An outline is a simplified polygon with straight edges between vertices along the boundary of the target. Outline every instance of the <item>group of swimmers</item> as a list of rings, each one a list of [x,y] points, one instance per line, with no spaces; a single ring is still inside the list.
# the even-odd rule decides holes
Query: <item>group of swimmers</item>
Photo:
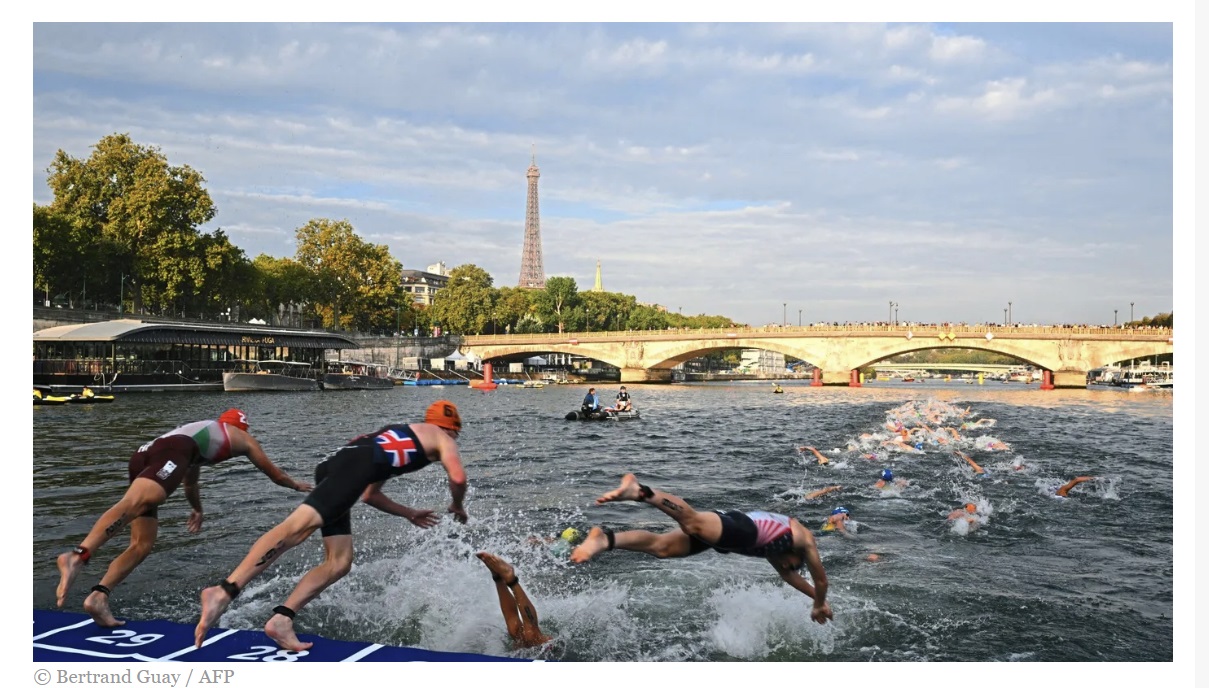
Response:
[[[391,424],[354,438],[322,460],[314,470],[314,484],[294,479],[270,460],[250,432],[247,414],[233,407],[214,419],[192,422],[169,431],[136,449],[128,461],[129,486],[121,499],[105,512],[78,545],[56,557],[60,577],[55,600],[62,607],[74,582],[97,550],[128,525],[131,544],[113,560],[83,602],[84,609],[99,627],[123,626],[109,608],[112,591],[149,555],[158,534],[158,507],[181,485],[192,510],[187,520],[187,530],[199,533],[204,519],[199,485],[200,467],[244,455],[276,484],[308,495],[287,517],[256,540],[233,572],[200,593],[200,618],[195,629],[195,645],[200,648],[231,603],[249,583],[283,555],[319,530],[323,539],[323,561],[305,573],[282,604],[274,607],[264,626],[265,633],[282,649],[301,652],[313,644],[299,640],[294,629],[295,615],[322,592],[350,572],[354,555],[350,510],[358,501],[427,529],[441,520],[436,511],[405,506],[384,495],[381,488],[388,479],[439,463],[447,474],[451,500],[447,510],[461,524],[469,519],[463,503],[469,482],[456,445],[463,425],[456,405],[441,399],[427,408],[423,422]],[[570,561],[581,564],[613,549],[643,552],[659,558],[688,557],[710,550],[767,559],[784,582],[812,599],[810,618],[821,625],[834,617],[826,597],[828,583],[813,536],[796,518],[765,511],[698,511],[677,495],[641,483],[633,473],[626,473],[617,488],[598,497],[595,503],[638,502],[654,507],[673,519],[679,528],[663,533],[635,530],[615,532],[606,526],[592,527],[585,536],[570,528],[558,540],[578,545],[568,553]],[[536,612],[511,565],[489,552],[477,555],[492,574],[509,632],[518,648],[548,641],[538,627]],[[809,581],[799,571],[806,568]]]
[[[923,455],[929,448],[944,448],[963,461],[977,478],[986,475],[986,470],[958,447],[972,445],[978,450],[991,452],[1011,450],[1009,444],[989,435],[967,437],[960,431],[983,430],[995,427],[996,420],[988,418],[971,418],[973,412],[936,400],[922,402],[907,402],[887,412],[883,431],[861,434],[858,439],[848,443],[847,448],[865,459],[873,461],[888,460],[894,454]],[[968,501],[947,515],[947,521],[958,523],[963,534],[985,523],[988,511],[975,502]],[[850,510],[841,505],[832,509],[820,526],[820,531],[852,536]],[[892,468],[883,468],[873,486],[877,491],[900,491],[911,483],[895,476]],[[1094,476],[1080,476],[1051,490],[1057,497],[1067,497],[1070,490],[1083,483],[1094,480]],[[831,465],[834,461],[813,446],[803,445],[797,448],[800,455],[812,454],[818,465]],[[804,493],[803,500],[810,501],[841,491],[842,485],[829,485]],[[1013,471],[1023,471],[1028,465],[1019,456],[1010,464]]]

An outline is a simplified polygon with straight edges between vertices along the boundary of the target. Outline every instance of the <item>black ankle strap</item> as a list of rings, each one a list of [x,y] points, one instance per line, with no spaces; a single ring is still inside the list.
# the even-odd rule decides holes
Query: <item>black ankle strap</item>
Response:
[[[607,526],[600,526],[601,530],[605,535],[607,539],[607,550],[612,551],[615,545],[614,534],[613,530]]]
[[[273,609],[274,614],[279,614],[288,618],[292,620],[295,618],[296,612],[293,610],[283,605],[279,605]]]
[[[642,499],[650,499],[653,495],[653,490],[647,486],[642,484],[639,484]]]
[[[108,596],[111,594],[111,589],[101,584],[97,584],[91,588],[91,591],[98,592]]]
[[[241,593],[239,586],[225,579],[218,584],[229,596],[233,600]]]

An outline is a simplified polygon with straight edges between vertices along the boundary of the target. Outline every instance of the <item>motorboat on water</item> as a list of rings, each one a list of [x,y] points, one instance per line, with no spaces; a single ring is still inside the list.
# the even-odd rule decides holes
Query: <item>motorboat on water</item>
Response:
[[[328,361],[328,369],[323,378],[324,390],[361,390],[390,389],[395,386],[395,380],[390,377],[388,366],[382,364],[346,361]]]
[[[233,392],[250,391],[316,391],[320,389],[315,367],[309,362],[278,360],[241,360],[234,361],[237,366],[235,370],[223,372],[223,391]]]
[[[616,411],[606,408],[596,412],[585,412],[581,409],[567,413],[565,417],[566,420],[612,420],[616,421],[633,420],[639,419],[640,415],[637,409],[633,408],[626,411]]]

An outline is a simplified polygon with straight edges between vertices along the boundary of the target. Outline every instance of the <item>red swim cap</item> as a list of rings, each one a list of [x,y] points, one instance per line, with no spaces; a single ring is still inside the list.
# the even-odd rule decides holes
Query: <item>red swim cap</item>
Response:
[[[248,430],[248,423],[246,414],[242,411],[235,408],[231,408],[226,411],[220,416],[218,420],[223,423],[235,426],[244,431]]]
[[[462,428],[462,424],[457,407],[451,402],[444,400],[439,400],[430,405],[426,412],[424,422],[438,426],[459,433]]]

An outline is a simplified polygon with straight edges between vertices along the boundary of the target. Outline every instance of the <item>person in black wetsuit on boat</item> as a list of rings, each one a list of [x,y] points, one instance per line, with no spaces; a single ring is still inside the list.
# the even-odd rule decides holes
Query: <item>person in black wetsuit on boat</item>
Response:
[[[615,404],[612,410],[620,412],[632,410],[632,404],[629,393],[623,384],[617,394]]]

